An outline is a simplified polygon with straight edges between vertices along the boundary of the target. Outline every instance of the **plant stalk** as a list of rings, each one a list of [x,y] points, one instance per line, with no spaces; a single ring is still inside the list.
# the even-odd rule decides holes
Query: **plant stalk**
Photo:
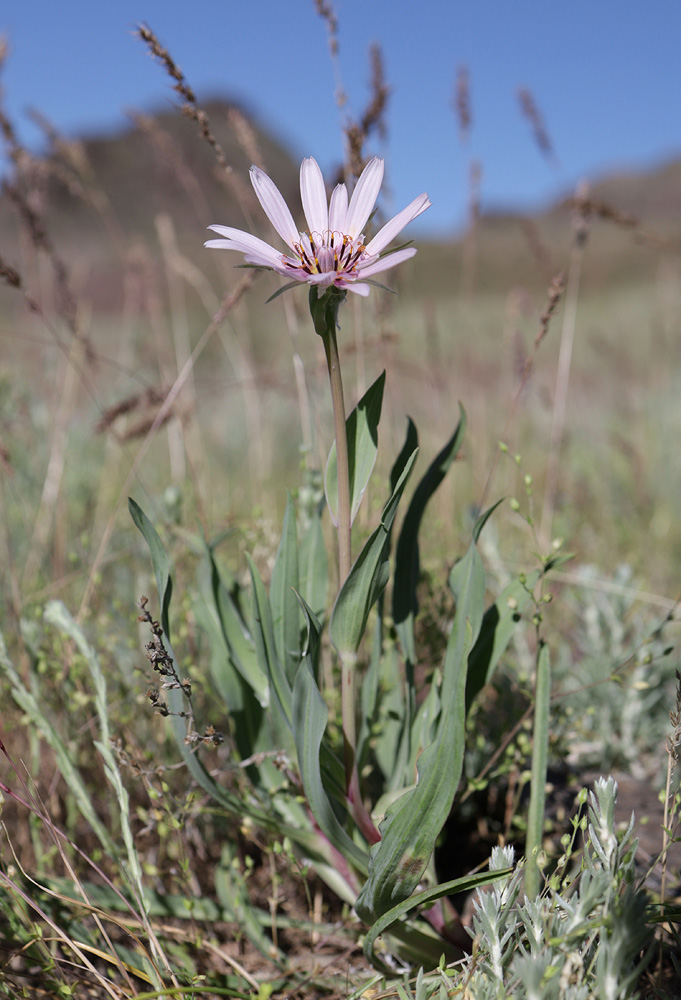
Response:
[[[349,462],[343,387],[336,332],[338,307],[346,295],[330,288],[320,299],[316,288],[310,292],[310,308],[316,331],[321,337],[325,348],[332,400],[336,448],[338,501],[337,526],[339,561],[339,591],[348,578],[352,564],[351,543],[351,511]],[[362,807],[356,761],[356,686],[355,663],[343,658],[341,662],[341,703],[346,779],[346,787],[350,801],[357,807]]]

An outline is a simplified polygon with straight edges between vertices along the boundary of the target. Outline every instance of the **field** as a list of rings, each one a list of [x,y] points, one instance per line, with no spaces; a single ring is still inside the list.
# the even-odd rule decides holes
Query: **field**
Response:
[[[248,182],[248,163],[259,159],[298,213],[297,163],[238,113],[216,104],[206,107],[214,138],[212,148],[186,116],[138,119],[126,136],[68,144],[53,135],[50,153],[39,159],[14,144],[11,121],[3,127],[15,164],[0,211],[0,391],[2,680],[3,828],[0,844],[0,992],[9,997],[296,996],[506,996],[521,983],[529,996],[601,996],[608,973],[620,996],[678,996],[678,745],[681,723],[677,667],[680,466],[675,460],[681,416],[681,234],[668,206],[681,187],[681,165],[671,164],[648,176],[611,178],[577,199],[530,218],[483,215],[450,243],[418,245],[418,254],[389,275],[393,295],[378,289],[340,305],[338,338],[348,412],[386,371],[376,464],[352,530],[355,555],[368,549],[391,488],[391,471],[412,418],[419,432],[419,456],[394,525],[396,539],[418,482],[456,429],[462,405],[467,421],[421,524],[414,657],[409,662],[391,583],[376,604],[355,655],[360,688],[355,709],[363,801],[353,800],[351,780],[324,813],[348,740],[331,611],[339,583],[335,531],[324,505],[324,471],[334,431],[323,339],[312,330],[305,287],[266,302],[281,284],[276,274],[234,269],[240,257],[202,249],[206,221],[262,219]],[[444,719],[452,648],[473,671],[461,624],[481,619],[483,606],[518,612],[494,666],[468,701],[454,729],[464,764],[433,840],[435,855],[403,898],[460,879],[487,863],[493,848],[514,844],[543,903],[543,979],[531,995],[527,925],[520,919],[520,870],[474,910],[470,884],[450,886],[440,924],[411,913],[374,949],[386,908],[354,913],[364,852],[392,796],[411,794],[418,758],[444,741],[424,707]],[[312,722],[322,717],[314,692],[329,703],[315,750],[275,719],[260,723],[259,682],[278,684],[258,586],[291,615],[279,541],[285,514],[302,536],[318,522],[326,547],[304,579],[309,643],[317,615],[323,628],[314,660],[307,705]],[[587,820],[584,789],[610,773],[620,782],[617,822],[602,787]],[[414,749],[401,774],[392,771],[411,698]],[[497,969],[483,944],[498,931],[508,955]],[[633,807],[642,846],[635,862],[625,830]],[[558,985],[546,969],[566,969],[581,948],[582,966]],[[275,612],[272,636],[282,661],[291,653]],[[233,167],[227,182],[216,180],[216,147]],[[471,544],[476,519],[499,500],[489,520]],[[591,911],[578,878],[592,877]],[[132,523],[128,497],[147,515]],[[572,939],[557,917],[570,911]],[[237,617],[244,650],[234,653]]]

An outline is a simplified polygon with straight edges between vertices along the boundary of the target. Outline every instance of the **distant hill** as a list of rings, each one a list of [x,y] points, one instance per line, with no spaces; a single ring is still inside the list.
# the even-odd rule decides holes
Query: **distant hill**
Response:
[[[225,221],[249,229],[251,217],[260,221],[260,211],[246,174],[253,160],[275,175],[285,198],[298,205],[298,161],[282,143],[251,121],[237,105],[218,99],[204,103],[213,135],[223,150],[230,169],[221,168],[213,148],[201,137],[197,124],[171,108],[151,116],[131,116],[130,127],[115,135],[89,136],[67,144],[56,139],[28,181],[28,199],[44,213],[47,229],[65,256],[86,266],[88,291],[102,304],[114,306],[119,294],[123,263],[133,242],[141,239],[152,254],[158,249],[158,220],[162,215],[171,222],[183,253],[198,261],[207,224]],[[497,212],[481,216],[475,231],[439,247],[423,245],[415,262],[419,288],[455,292],[466,280],[466,268],[471,268],[477,290],[501,289],[520,284],[540,285],[565,264],[572,240],[571,213],[562,200],[531,216]],[[656,232],[681,248],[681,159],[646,173],[615,173],[598,181],[589,193],[593,201],[611,207],[615,215],[635,217],[640,225],[627,226],[593,216],[589,247],[592,280],[609,283],[653,276],[661,247],[651,248],[646,232]],[[19,236],[15,211],[5,197],[0,204],[0,253],[11,263],[19,263]]]
[[[252,123],[239,107],[221,99],[204,102],[211,132],[224,153],[228,169],[221,167],[214,150],[201,136],[198,124],[172,108],[150,116],[131,113],[130,127],[116,134],[86,136],[72,143],[53,136],[52,148],[21,183],[32,203],[44,213],[48,229],[59,244],[77,253],[85,251],[91,259],[109,259],[136,237],[155,243],[155,223],[160,212],[171,216],[177,234],[189,233],[200,248],[207,224],[231,220],[242,226],[258,205],[248,180],[248,167],[255,161],[274,171],[285,198],[298,191],[298,164],[287,149],[267,132]],[[0,204],[0,251],[12,260],[11,243],[17,239],[16,214],[5,197]]]

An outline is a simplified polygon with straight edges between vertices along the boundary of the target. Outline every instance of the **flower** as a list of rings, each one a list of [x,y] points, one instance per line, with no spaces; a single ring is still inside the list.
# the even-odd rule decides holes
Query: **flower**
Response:
[[[246,263],[271,269],[292,280],[324,288],[332,285],[365,296],[369,294],[369,284],[363,281],[408,259],[416,253],[415,248],[403,248],[381,257],[381,253],[401,230],[431,205],[426,193],[420,195],[392,219],[365,245],[363,230],[374,207],[383,178],[384,161],[376,156],[366,165],[349,200],[345,184],[338,184],[332,193],[328,207],[322,173],[314,157],[303,159],[300,170],[301,199],[308,228],[305,232],[299,232],[284,198],[270,177],[255,165],[250,168],[251,182],[262,208],[277,232],[288,246],[291,254],[283,254],[262,240],[244,231],[220,225],[207,227],[225,238],[206,241],[205,247],[234,250],[244,253]]]

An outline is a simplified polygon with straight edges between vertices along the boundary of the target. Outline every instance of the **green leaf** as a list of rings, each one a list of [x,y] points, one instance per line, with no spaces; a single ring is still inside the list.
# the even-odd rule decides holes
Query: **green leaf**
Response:
[[[456,602],[455,616],[445,655],[441,696],[442,704],[447,705],[451,697],[452,678],[458,678],[458,667],[464,646],[468,641],[468,633],[470,629],[471,645],[478,638],[484,614],[486,585],[484,568],[475,541],[471,541],[465,556],[456,563],[450,572],[449,585]]]
[[[155,574],[161,609],[160,620],[164,633],[169,637],[169,610],[172,592],[172,581],[169,560],[159,536],[151,522],[139,506],[133,499],[129,497],[128,502],[129,511],[134,522],[144,537],[149,549]]]
[[[312,519],[299,547],[299,590],[301,595],[319,619],[323,619],[326,613],[328,582],[328,557],[324,539],[321,518],[316,514]]]
[[[277,652],[271,609],[265,588],[259,573],[251,557],[247,555],[253,590],[253,628],[256,651],[261,670],[268,676],[281,715],[290,729],[291,723],[291,686]]]
[[[404,518],[396,549],[393,595],[393,617],[406,660],[413,664],[415,659],[414,640],[414,619],[418,609],[416,593],[420,570],[418,536],[421,523],[427,504],[444,479],[461,446],[466,426],[465,410],[460,405],[460,419],[453,435],[431,464],[417,486]]]
[[[476,696],[489,681],[508,645],[519,620],[528,604],[532,602],[532,592],[541,575],[541,571],[534,571],[523,584],[519,579],[514,579],[502,590],[494,603],[486,610],[481,626],[480,632],[469,658],[469,666],[466,693],[466,710],[467,712]]]
[[[302,624],[299,605],[296,596],[299,586],[298,553],[295,511],[293,503],[289,494],[287,501],[280,543],[272,572],[270,587],[270,598],[275,642],[278,656],[289,682],[292,683],[302,657],[301,646]]]
[[[367,854],[350,837],[341,824],[324,787],[320,762],[322,758],[322,742],[328,719],[328,708],[317,687],[312,670],[310,657],[305,657],[296,676],[293,689],[293,729],[301,777],[308,802],[319,827],[336,849],[363,875],[367,870]]]
[[[378,969],[393,974],[391,970],[387,969],[375,953],[375,944],[378,937],[387,931],[399,920],[417,907],[428,907],[441,898],[458,893],[468,893],[481,886],[487,885],[512,874],[512,868],[484,872],[455,879],[424,890],[401,902],[386,912],[373,923],[364,940],[364,953],[368,960]]]
[[[458,633],[453,630],[448,645],[449,701],[443,705],[437,739],[419,756],[417,784],[389,807],[380,828],[382,839],[370,851],[369,877],[356,903],[356,913],[367,923],[371,923],[411,895],[423,876],[441,830],[450,812],[462,769],[465,731],[464,700],[467,660],[472,640],[471,624],[466,622],[464,643],[459,648]]]
[[[414,452],[405,467],[392,495],[383,509],[379,525],[368,539],[338,595],[331,617],[328,634],[341,659],[354,656],[358,651],[366,626],[371,607],[385,587],[389,577],[388,554],[389,533],[402,495],[418,452]]]
[[[229,685],[230,681],[220,676],[229,669],[236,671],[251,689],[262,707],[267,708],[271,699],[268,680],[259,663],[253,638],[222,577],[214,556],[214,545],[204,541],[204,556],[198,574],[200,596],[196,603],[201,605],[200,616],[211,638],[212,649],[219,655],[214,657],[214,674],[217,685],[222,694],[223,681]],[[225,701],[227,709],[232,710],[231,702]]]
[[[354,521],[376,461],[378,446],[378,426],[381,413],[385,376],[385,370],[367,391],[346,420],[351,506],[351,521]],[[338,523],[338,495],[336,445],[334,440],[327,462],[325,476],[325,488],[328,506],[334,524]]]
[[[419,445],[418,434],[416,426],[410,417],[408,417],[407,431],[404,443],[401,450],[396,459],[391,470],[390,479],[391,489],[393,491],[408,462],[412,455],[417,449]]]

